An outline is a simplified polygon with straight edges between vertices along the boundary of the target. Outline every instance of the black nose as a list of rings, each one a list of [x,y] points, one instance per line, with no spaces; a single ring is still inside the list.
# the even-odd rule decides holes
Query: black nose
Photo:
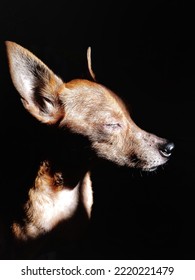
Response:
[[[173,142],[167,142],[167,143],[161,146],[160,149],[159,149],[162,156],[167,157],[171,156],[171,154],[175,146]]]

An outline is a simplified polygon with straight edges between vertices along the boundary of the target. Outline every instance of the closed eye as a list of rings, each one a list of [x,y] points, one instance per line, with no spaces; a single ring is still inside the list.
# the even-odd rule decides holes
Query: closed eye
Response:
[[[121,128],[121,125],[118,123],[107,123],[109,124],[104,124],[104,127],[108,130],[113,130],[111,131],[116,130]]]

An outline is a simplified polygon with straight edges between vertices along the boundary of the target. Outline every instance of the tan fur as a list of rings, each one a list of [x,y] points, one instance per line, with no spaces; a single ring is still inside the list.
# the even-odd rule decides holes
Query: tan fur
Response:
[[[35,185],[30,188],[29,193],[29,199],[24,206],[25,211],[26,215],[24,221],[24,226],[17,223],[13,223],[12,230],[17,239],[26,240],[35,238],[50,231],[54,228],[61,222],[64,220],[70,219],[74,214],[78,206],[80,198],[85,208],[89,219],[91,215],[91,209],[93,201],[90,177],[88,172],[86,174],[81,182],[76,186],[72,189],[63,185],[62,178],[61,179],[62,174],[56,173],[52,175],[50,171],[50,167],[48,162],[44,161],[41,165],[37,176],[35,180]]]
[[[169,156],[173,147],[167,140],[147,132],[138,127],[132,120],[126,107],[122,100],[113,92],[104,86],[96,82],[82,79],[76,79],[69,82],[65,83],[58,77],[40,60],[32,53],[15,43],[7,41],[6,43],[11,76],[14,84],[21,97],[24,107],[36,118],[40,121],[49,125],[57,124],[59,129],[68,128],[71,133],[79,134],[87,138],[91,144],[91,148],[98,156],[111,161],[119,165],[137,168],[144,170],[150,171],[167,162]],[[66,173],[61,171],[52,173],[50,169],[50,163],[44,161],[40,166],[38,173],[33,186],[30,186],[29,194],[29,198],[24,207],[25,213],[23,224],[13,223],[13,232],[18,239],[25,240],[36,238],[50,231],[58,225],[62,221],[71,219],[77,210],[79,205],[82,204],[89,220],[91,213],[93,199],[89,168],[87,168],[76,185],[68,186],[64,184]],[[88,51],[88,64],[91,75],[95,80],[95,76],[91,68],[90,48]]]

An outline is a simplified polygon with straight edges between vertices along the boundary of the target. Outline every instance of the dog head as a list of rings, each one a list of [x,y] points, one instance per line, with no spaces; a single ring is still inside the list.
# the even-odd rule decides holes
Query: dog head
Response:
[[[7,41],[6,43],[11,76],[15,87],[19,93],[24,107],[38,120],[49,125],[57,125],[61,128],[66,127],[72,132],[85,136],[90,140],[92,148],[98,156],[109,160],[119,165],[124,165],[150,171],[167,162],[171,154],[174,147],[173,143],[141,129],[134,123],[123,101],[113,92],[104,86],[96,82],[82,79],[76,79],[69,82],[65,83],[56,75],[40,60],[28,50],[13,42]]]

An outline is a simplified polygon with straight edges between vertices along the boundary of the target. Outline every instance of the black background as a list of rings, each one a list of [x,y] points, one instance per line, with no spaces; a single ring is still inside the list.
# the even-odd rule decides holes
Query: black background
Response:
[[[0,1],[0,52],[1,148],[1,178],[17,176],[14,172],[14,165],[20,166],[20,154],[23,152],[30,156],[30,154],[25,148],[30,146],[28,134],[33,135],[33,121],[27,116],[11,83],[7,65],[4,41],[9,40],[18,43],[31,51],[43,61],[58,75],[66,81],[76,78],[84,78],[87,74],[86,51],[88,46],[92,46],[92,63],[97,81],[109,87],[125,100],[131,111],[132,118],[143,129],[174,141],[176,147],[173,156],[167,165],[154,173],[141,173],[111,166],[107,162],[94,172],[94,206],[89,237],[80,252],[79,258],[110,259],[195,259],[195,233],[193,228],[195,212],[194,195],[194,159],[195,155],[194,118],[194,77],[195,73],[194,14],[193,1],[105,1],[65,1]],[[1,200],[7,200],[2,193]],[[24,152],[21,148],[21,141],[23,142]],[[1,185],[2,190],[7,186]]]

